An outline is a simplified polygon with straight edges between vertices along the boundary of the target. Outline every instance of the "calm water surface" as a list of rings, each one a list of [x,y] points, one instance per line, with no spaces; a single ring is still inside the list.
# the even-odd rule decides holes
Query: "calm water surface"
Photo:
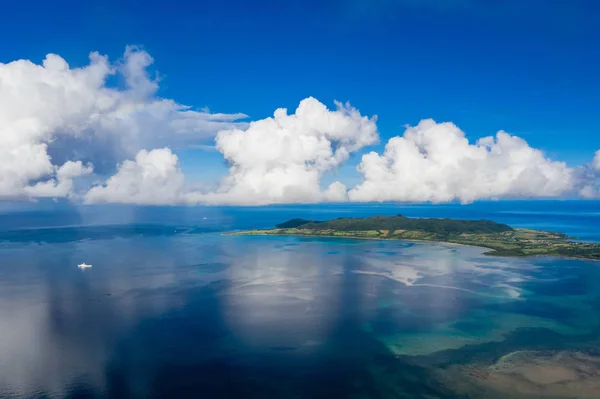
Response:
[[[521,351],[577,351],[588,355],[600,346],[600,263],[544,257],[524,259],[486,257],[479,248],[407,242],[279,237],[223,237],[222,231],[269,226],[293,217],[323,218],[401,213],[410,216],[486,218],[515,225],[562,231],[586,240],[600,241],[600,204],[596,202],[515,202],[477,204],[469,206],[315,206],[252,208],[92,208],[13,212],[0,217],[0,397],[15,398],[259,398],[393,398],[530,397],[496,390],[503,387],[482,385],[460,367],[491,367],[505,355]],[[94,267],[81,271],[75,265],[85,261]],[[475,374],[484,383],[494,380]]]

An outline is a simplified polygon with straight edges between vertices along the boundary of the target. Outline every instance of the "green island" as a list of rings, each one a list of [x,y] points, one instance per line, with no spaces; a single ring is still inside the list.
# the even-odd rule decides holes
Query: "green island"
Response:
[[[400,215],[394,216],[377,216],[366,218],[342,218],[326,221],[295,219],[276,225],[274,229],[251,230],[232,233],[234,235],[278,235],[357,238],[362,239],[389,239],[431,241],[482,247],[492,249],[486,255],[505,256],[530,256],[545,255],[600,260],[600,244],[578,242],[562,233],[511,227],[507,225],[487,220],[469,220],[422,218],[411,218]]]

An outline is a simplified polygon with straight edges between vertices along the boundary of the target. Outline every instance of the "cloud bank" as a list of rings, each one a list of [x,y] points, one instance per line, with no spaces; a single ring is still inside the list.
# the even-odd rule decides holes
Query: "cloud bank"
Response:
[[[467,203],[480,199],[507,197],[556,197],[570,192],[574,188],[573,172],[566,164],[545,158],[542,152],[529,146],[524,140],[501,131],[494,137],[485,137],[470,145],[463,131],[451,123],[438,123],[429,119],[421,121],[417,126],[407,128],[403,136],[390,139],[381,155],[374,152],[364,155],[358,169],[364,178],[363,182],[349,192],[349,200],[366,202],[371,201],[446,202],[457,200]]]
[[[336,168],[349,158],[349,154],[378,141],[376,119],[363,116],[352,106],[336,102],[336,110],[332,111],[313,97],[301,101],[294,114],[289,114],[285,108],[277,109],[272,117],[253,122],[246,130],[236,128],[220,131],[216,137],[216,148],[230,164],[230,172],[217,192],[196,196],[194,200],[209,203],[253,204],[265,204],[293,202],[345,201],[346,187],[337,181],[321,191],[321,178],[324,172]]]
[[[113,62],[96,52],[90,54],[88,66],[72,67],[59,55],[49,54],[40,65],[24,60],[0,65],[0,200],[68,197],[72,201],[161,205],[184,204],[221,204],[252,205],[338,201],[472,202],[480,199],[582,196],[588,198],[599,197],[600,149],[590,164],[576,168],[550,159],[522,139],[502,131],[471,143],[455,124],[424,120],[388,141],[382,153],[365,153],[357,169],[363,180],[350,190],[339,180],[324,188],[323,176],[344,164],[353,153],[361,154],[365,148],[380,141],[376,117],[365,116],[349,104],[336,103],[333,110],[312,97],[302,100],[293,114],[281,107],[270,117],[248,123],[239,122],[247,116],[242,113],[226,114],[194,110],[173,100],[159,97],[159,80],[151,76],[152,56],[139,48],[127,47],[121,59]],[[187,181],[180,167],[177,152],[182,149],[215,148],[229,165],[229,171],[214,191],[199,191],[197,182]],[[197,156],[205,156],[205,152],[198,151]]]
[[[153,61],[148,52],[129,46],[120,60],[111,64],[107,57],[94,52],[90,54],[88,65],[72,69],[62,57],[49,53],[40,65],[22,60],[0,65],[0,199],[47,197],[64,197],[72,194],[73,180],[90,173],[111,173],[117,162],[135,155],[141,149],[167,145],[181,146],[213,138],[219,130],[236,126],[235,121],[246,116],[242,114],[214,114],[193,110],[170,99],[157,97],[158,81],[149,77],[148,68]],[[106,84],[109,77],[122,81],[122,87],[114,87]]]
[[[183,192],[185,181],[184,176],[178,165],[178,157],[172,153],[170,149],[164,148],[150,151],[142,150],[137,154],[134,161],[128,159],[118,166],[118,171],[103,184],[90,189],[84,198],[87,203],[119,203],[153,205],[165,205],[185,203]]]

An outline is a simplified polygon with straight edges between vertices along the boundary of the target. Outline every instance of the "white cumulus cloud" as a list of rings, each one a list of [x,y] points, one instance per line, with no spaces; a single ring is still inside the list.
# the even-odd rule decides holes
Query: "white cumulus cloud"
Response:
[[[54,196],[70,196],[74,180],[80,175],[92,173],[111,174],[116,163],[133,156],[143,148],[197,144],[213,137],[220,130],[236,126],[235,120],[246,116],[242,114],[212,114],[206,111],[196,111],[169,99],[159,98],[156,94],[159,82],[149,76],[148,69],[153,61],[148,52],[128,46],[122,59],[110,64],[107,57],[94,52],[90,54],[90,62],[86,66],[73,68],[60,56],[49,53],[40,65],[27,60],[20,60],[0,65],[0,199]],[[107,84],[107,78],[114,76],[124,82],[123,88]]]
[[[168,148],[150,150],[141,150],[136,156],[134,161],[127,160],[120,164],[116,173],[102,185],[96,186],[89,190],[85,197],[86,203],[120,203],[154,205],[170,205],[184,202],[184,191],[185,180],[184,176],[178,165],[178,157]]]
[[[557,197],[572,191],[575,185],[573,172],[565,163],[548,160],[541,151],[530,147],[524,140],[501,131],[494,137],[484,137],[472,145],[460,129],[452,123],[438,123],[430,119],[421,121],[417,126],[407,128],[403,136],[390,139],[381,155],[374,152],[364,155],[358,169],[364,178],[363,182],[349,192],[350,201],[370,201],[447,202],[455,200],[470,202],[478,199],[508,197]]]
[[[337,169],[353,154],[379,141],[376,117],[367,117],[348,104],[337,103],[332,111],[313,97],[302,100],[293,114],[282,108],[271,117],[249,123],[238,122],[247,115],[214,113],[207,109],[195,110],[158,94],[160,80],[149,72],[154,59],[147,52],[135,47],[127,47],[121,59],[112,61],[96,52],[91,53],[87,65],[72,68],[60,55],[48,54],[41,64],[20,60],[0,65],[0,200],[68,197],[73,201],[143,204],[222,204],[255,205],[279,203],[308,203],[325,201],[395,201],[468,202],[488,198],[519,197],[556,197],[574,195],[593,198],[599,196],[600,149],[590,164],[576,168],[549,159],[522,139],[502,132],[470,144],[463,132],[453,124],[423,120],[416,126],[407,128],[402,136],[390,139],[382,154],[372,152],[364,155],[358,169],[364,180],[349,191],[340,181],[322,188],[323,175]],[[229,172],[215,192],[198,191],[198,182],[186,181],[178,163],[177,150],[183,148],[216,149],[229,165]],[[98,182],[90,189],[91,181]]]
[[[361,115],[359,111],[348,104],[336,103],[336,110],[328,110],[326,106],[314,98],[308,98],[301,101],[294,114],[289,114],[285,108],[277,109],[272,117],[252,122],[247,129],[234,128],[220,131],[216,137],[216,147],[230,164],[229,174],[217,192],[204,195],[191,196],[193,201],[213,203],[245,204],[254,205],[260,204],[332,201],[343,201],[346,196],[346,187],[337,181],[324,191],[321,190],[321,179],[324,172],[334,169],[347,160],[350,154],[379,140],[375,117],[369,118]]]
[[[42,197],[49,197],[53,198],[70,196],[73,192],[73,179],[77,177],[90,174],[93,172],[93,168],[89,165],[85,165],[80,161],[69,161],[59,167],[55,167],[56,170],[53,177],[47,180],[39,182],[33,186],[29,186],[25,187],[25,192],[31,197],[41,198]]]

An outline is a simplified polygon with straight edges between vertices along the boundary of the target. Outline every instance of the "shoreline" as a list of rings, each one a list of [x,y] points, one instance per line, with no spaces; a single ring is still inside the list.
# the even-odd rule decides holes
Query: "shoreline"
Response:
[[[451,242],[447,241],[428,240],[418,239],[391,238],[373,237],[340,236],[318,235],[288,234],[279,234],[257,233],[248,233],[244,231],[232,232],[223,233],[220,235],[231,236],[264,236],[285,237],[322,238],[345,239],[364,240],[387,241],[400,241],[418,243],[431,243],[476,248],[484,250],[495,250],[492,248],[475,245]],[[496,256],[503,257],[500,255],[494,255]],[[523,257],[531,257],[525,255]],[[519,257],[518,255],[513,257]]]
[[[312,235],[296,234],[276,234],[260,233],[258,229],[256,233],[250,233],[247,231],[229,232],[223,233],[220,235],[233,236],[267,236],[282,237],[323,238],[345,239],[364,240],[389,241],[400,241],[418,243],[429,243],[476,248],[483,249],[482,255],[493,257],[506,258],[530,258],[549,257],[600,262],[600,260],[596,259],[558,254],[536,254],[510,255],[494,254],[498,251],[493,248],[484,246],[446,241],[433,240],[417,239],[391,238],[377,237],[336,236],[328,235],[320,235],[316,234]]]

